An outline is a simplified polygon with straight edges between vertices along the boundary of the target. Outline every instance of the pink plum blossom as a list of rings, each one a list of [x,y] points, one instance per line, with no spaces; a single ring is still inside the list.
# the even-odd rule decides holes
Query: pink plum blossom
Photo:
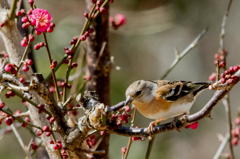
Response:
[[[52,18],[53,19],[51,14],[46,10],[45,9],[41,9],[37,8],[37,9],[32,10],[31,14],[28,15],[30,16],[28,16],[31,23],[31,25],[35,26],[36,31],[41,32],[46,32],[47,30],[50,26],[52,22]]]

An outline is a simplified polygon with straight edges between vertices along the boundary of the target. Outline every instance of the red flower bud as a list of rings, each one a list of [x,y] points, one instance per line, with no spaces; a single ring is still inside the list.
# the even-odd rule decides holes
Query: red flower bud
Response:
[[[25,23],[29,21],[27,16],[25,16],[21,18],[22,23]]]
[[[0,109],[3,109],[5,107],[5,103],[4,102],[0,102]]]
[[[35,150],[38,148],[38,145],[34,142],[31,143],[31,147],[34,151]]]
[[[6,64],[4,68],[5,71],[12,74],[16,74],[17,70],[16,72],[15,65],[13,64]]]
[[[127,147],[121,147],[121,153],[124,154],[127,152]]]
[[[232,145],[237,146],[239,142],[239,138],[238,137],[234,137],[233,139],[232,137],[231,143]]]
[[[36,133],[37,136],[41,136],[43,134],[42,130],[37,130]]]
[[[28,72],[29,70],[29,69],[28,65],[24,64],[22,68],[22,69],[24,72]]]
[[[14,121],[13,117],[9,116],[11,117],[6,117],[5,120],[6,125],[10,126],[13,122]]]
[[[28,45],[28,41],[27,37],[24,37],[21,41],[21,45],[22,47],[26,47]]]
[[[42,127],[42,130],[45,132],[49,132],[50,130],[49,126],[46,125]]]
[[[28,35],[29,41],[33,42],[31,41],[35,41],[33,40],[35,39],[33,34],[30,34]]]
[[[237,117],[234,122],[235,122],[236,125],[240,125],[240,117]]]

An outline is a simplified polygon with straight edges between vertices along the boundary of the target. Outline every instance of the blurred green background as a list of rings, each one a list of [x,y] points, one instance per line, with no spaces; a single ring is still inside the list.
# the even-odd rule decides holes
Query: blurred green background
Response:
[[[210,28],[208,32],[204,37],[196,48],[191,51],[168,76],[167,79],[172,80],[183,80],[206,81],[208,77],[215,69],[213,63],[213,56],[217,52],[219,45],[219,36],[222,19],[225,12],[228,0],[194,0],[190,1],[186,0],[144,0],[116,0],[111,6],[111,15],[113,16],[117,13],[123,13],[127,18],[127,24],[118,30],[110,30],[110,50],[115,59],[115,63],[111,77],[111,100],[113,104],[123,100],[126,87],[133,81],[139,79],[159,79],[164,72],[175,58],[174,49],[182,50],[206,27]],[[219,134],[225,134],[227,127],[226,117],[224,107],[220,102],[212,113],[212,120],[207,118],[200,121],[200,127],[196,130],[184,129],[179,132],[175,131],[159,134],[153,148],[150,159],[203,159],[212,158],[216,151],[220,143],[218,138]],[[76,0],[42,0],[36,2],[39,8],[48,9],[53,16],[56,24],[55,31],[48,38],[50,42],[50,48],[54,54],[55,59],[60,60],[64,54],[63,49],[73,37],[78,35],[83,24],[83,14],[85,10],[85,5],[84,1]],[[240,37],[240,33],[239,29],[240,25],[239,17],[240,13],[239,7],[240,1],[234,1],[228,21],[226,30],[225,47],[229,52],[228,61],[229,65],[239,64]],[[7,135],[0,139],[0,159],[15,159],[24,158],[24,154],[18,143],[13,135]],[[110,144],[110,159],[120,159],[121,155],[120,150],[122,146],[126,146],[128,138],[112,134]],[[147,145],[147,141],[136,141],[131,148],[129,158],[132,159],[142,159],[145,154]],[[39,71],[45,75],[49,72],[44,50],[40,50],[35,53]],[[233,117],[236,117],[239,104],[239,85],[231,93]],[[192,110],[192,112],[199,110],[209,98],[213,92],[207,91],[199,97]],[[138,114],[136,125],[141,126],[147,126],[150,121]],[[6,100],[7,103],[16,109],[20,100],[10,101]],[[237,158],[240,158],[239,147],[235,147]],[[25,139],[28,139],[28,133],[21,129]],[[5,49],[2,42],[1,50]],[[115,69],[116,65],[122,69]]]

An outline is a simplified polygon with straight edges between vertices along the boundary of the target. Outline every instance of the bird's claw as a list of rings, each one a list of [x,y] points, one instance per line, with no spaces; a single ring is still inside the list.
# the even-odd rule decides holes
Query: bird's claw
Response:
[[[154,133],[153,132],[154,127],[157,125],[155,121],[151,121],[153,122],[150,122],[149,127],[148,125],[147,132],[150,134]]]

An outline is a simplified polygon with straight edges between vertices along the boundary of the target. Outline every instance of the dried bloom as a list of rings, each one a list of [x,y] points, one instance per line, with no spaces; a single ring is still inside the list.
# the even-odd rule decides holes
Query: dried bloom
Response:
[[[32,10],[31,14],[29,15],[29,19],[31,23],[31,25],[35,26],[36,31],[41,32],[46,32],[50,26],[52,22],[52,17],[50,13],[46,10],[37,8],[37,9]]]
[[[96,136],[94,135],[89,136],[86,140],[87,144],[90,148],[96,145],[97,141]]]

